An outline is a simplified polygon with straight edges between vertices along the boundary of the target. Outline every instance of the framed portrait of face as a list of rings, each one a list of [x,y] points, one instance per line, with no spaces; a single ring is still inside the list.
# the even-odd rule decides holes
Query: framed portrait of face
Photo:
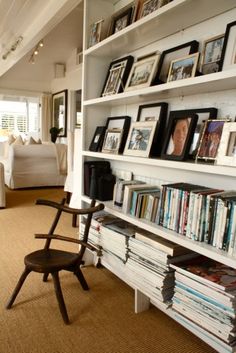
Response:
[[[101,41],[101,35],[103,19],[100,20],[91,24],[90,28],[89,43],[88,47],[92,47],[93,46]]]
[[[130,127],[129,134],[127,139],[125,148],[124,153],[126,155],[144,157],[149,157],[149,155],[151,147],[155,132],[157,121],[146,121],[142,122],[133,122]]]
[[[224,38],[224,34],[223,34],[216,36],[205,41],[203,47],[203,51],[202,58],[201,67],[200,71],[204,74],[208,74],[216,72],[220,71],[219,70],[219,65],[222,53]]]
[[[236,21],[229,23],[226,28],[225,37],[223,45],[222,52],[221,60],[219,66],[220,66],[220,70],[225,70],[232,69],[236,67]]]
[[[156,129],[151,148],[150,152],[150,156],[159,156],[161,152],[162,145],[163,139],[163,132],[165,128],[167,115],[168,103],[162,102],[157,102],[159,103],[154,103],[142,105],[139,106],[138,111],[137,117],[137,121],[157,121]]]
[[[97,127],[96,127],[94,135],[90,145],[89,148],[90,151],[94,151],[97,152],[101,150],[102,145],[104,138],[106,130],[106,126],[99,126]]]
[[[197,41],[193,40],[194,41],[187,42],[178,46],[163,51],[161,55],[158,67],[156,76],[154,80],[154,84],[166,83],[167,81],[170,65],[172,61],[197,52],[198,50],[199,44]]]
[[[134,59],[132,56],[128,56],[111,62],[108,71],[102,91],[101,96],[104,96],[116,94],[122,92],[124,89],[129,73],[133,63]]]
[[[164,159],[178,160],[181,161],[187,159],[194,132],[197,122],[198,118],[196,114],[186,111],[182,116],[178,115],[173,115],[169,119],[166,136],[163,147],[162,151],[161,156]]]
[[[216,164],[219,165],[236,166],[236,122],[226,122],[223,127],[222,134],[218,151],[217,159],[216,160]]]
[[[199,57],[199,53],[195,53],[176,60],[171,61],[169,72],[167,82],[179,80],[194,77],[196,72]]]
[[[204,129],[202,135],[199,147],[197,154],[197,159],[214,160],[216,159],[219,146],[223,129],[224,123],[228,120],[224,119],[211,119],[207,121],[206,121],[204,125]]]
[[[118,154],[122,136],[123,129],[107,129],[106,132],[103,144],[102,151],[102,152],[107,153],[109,153]]]
[[[156,72],[157,66],[160,58],[160,54],[156,54],[147,57],[138,61],[134,63],[131,70],[125,87],[125,91],[129,91],[146,87],[149,87],[151,84],[154,76]]]

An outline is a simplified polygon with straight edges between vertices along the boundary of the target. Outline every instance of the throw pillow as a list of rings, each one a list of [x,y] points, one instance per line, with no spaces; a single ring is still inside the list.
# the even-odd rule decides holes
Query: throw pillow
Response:
[[[15,135],[10,134],[12,135],[9,135],[8,139],[8,143],[9,145],[13,143],[16,139],[14,136]]]
[[[30,137],[29,140],[28,139],[25,143],[25,145],[30,145],[37,144],[37,142],[32,138],[34,137]]]
[[[19,135],[12,144],[13,145],[24,145],[24,142],[21,136]]]

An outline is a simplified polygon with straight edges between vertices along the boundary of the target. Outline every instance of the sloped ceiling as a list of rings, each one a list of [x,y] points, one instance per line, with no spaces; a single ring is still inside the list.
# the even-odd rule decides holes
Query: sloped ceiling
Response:
[[[11,87],[11,82],[19,80],[24,87],[24,82],[33,81],[35,85],[37,82],[45,80],[50,81],[54,75],[54,63],[65,63],[72,50],[82,46],[82,5],[81,0],[0,0],[0,87],[15,88]],[[40,50],[39,54],[36,58],[34,66],[29,63],[30,56],[37,43],[43,38],[44,46]],[[16,49],[12,51],[11,48],[20,36],[24,38],[19,44]],[[10,52],[5,60],[1,57]]]

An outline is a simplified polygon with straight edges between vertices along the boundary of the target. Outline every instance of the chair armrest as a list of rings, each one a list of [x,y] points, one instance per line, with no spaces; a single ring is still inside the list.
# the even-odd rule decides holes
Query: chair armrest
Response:
[[[76,243],[86,247],[92,251],[96,251],[100,250],[96,248],[96,247],[89,244],[78,239],[70,238],[72,237],[67,237],[55,234],[49,235],[51,234],[35,234],[35,238],[38,239],[52,239],[59,240]]]

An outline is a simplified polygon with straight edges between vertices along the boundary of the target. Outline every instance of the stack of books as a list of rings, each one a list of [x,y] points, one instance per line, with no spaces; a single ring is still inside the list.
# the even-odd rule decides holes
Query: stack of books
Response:
[[[128,245],[128,257],[126,265],[126,274],[131,284],[153,300],[151,301],[160,308],[166,309],[170,306],[172,297],[174,292],[174,270],[169,265],[174,262],[182,260],[192,254],[191,251],[169,241],[161,238],[153,234],[142,230],[140,230],[135,233],[135,238],[129,238]]]
[[[196,258],[180,263],[170,265],[175,271],[175,291],[173,299],[173,309],[184,318],[190,328],[194,324],[205,330],[208,335],[211,334],[228,345],[232,346],[236,345],[236,293],[236,270],[227,266],[205,257],[199,254]]]

